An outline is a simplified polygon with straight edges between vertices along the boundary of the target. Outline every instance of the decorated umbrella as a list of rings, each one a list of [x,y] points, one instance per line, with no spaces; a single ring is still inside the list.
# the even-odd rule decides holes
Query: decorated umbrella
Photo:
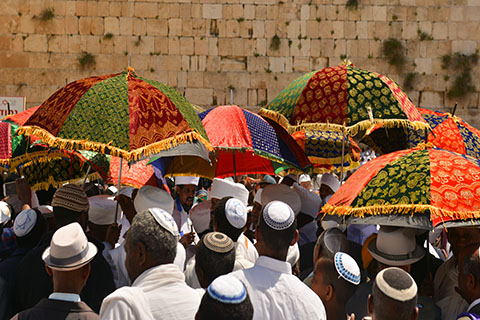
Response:
[[[257,115],[237,106],[229,105],[214,108],[199,114],[208,136],[216,151],[216,158],[209,172],[204,166],[198,163],[199,172],[206,172],[217,177],[222,177],[256,173],[273,174],[282,164],[300,170],[310,165],[308,160],[300,148],[284,129],[276,130],[266,121]],[[165,161],[157,162],[152,158],[154,165],[164,170],[165,175],[169,174],[169,167],[174,166],[181,171],[180,167],[187,168],[191,165],[185,165],[186,159],[178,159],[172,163],[165,164]],[[171,170],[179,175],[180,171]]]
[[[319,130],[303,129],[292,134],[292,136],[300,147],[302,148],[310,161],[314,166],[314,173],[321,173],[335,171],[340,171],[342,160],[342,145],[343,135],[339,132],[335,130]],[[357,168],[360,164],[359,162],[361,150],[360,148],[351,137],[347,137],[346,142],[344,147],[346,151],[344,154],[343,161],[344,170],[351,170]]]
[[[61,149],[88,150],[118,156],[129,161],[136,160],[191,141],[200,141],[207,148],[212,149],[198,116],[184,97],[172,88],[155,81],[138,77],[131,67],[126,71],[121,73],[87,78],[75,81],[60,89],[47,99],[19,130],[21,133],[34,134],[47,144]]]
[[[389,225],[406,226],[429,229],[443,223],[454,221],[458,221],[464,224],[471,224],[473,220],[480,219],[480,160],[453,152],[436,148],[428,144],[411,149],[398,151],[381,156],[368,162],[357,170],[340,188],[322,209],[322,212],[347,218],[347,223],[359,223]]]
[[[449,113],[434,111],[422,108],[418,108],[423,117],[429,124],[432,129],[432,131],[428,133],[427,141],[435,145],[436,147],[471,156],[480,160],[480,130],[476,129],[460,118]],[[425,141],[425,133],[421,131],[414,134],[409,142],[414,146]]]

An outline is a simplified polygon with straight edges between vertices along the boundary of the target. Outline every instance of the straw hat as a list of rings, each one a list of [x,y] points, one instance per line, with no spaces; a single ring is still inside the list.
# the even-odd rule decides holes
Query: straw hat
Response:
[[[62,271],[68,271],[75,270],[89,263],[93,259],[97,252],[97,248],[93,243],[89,242],[83,230],[79,224],[75,222],[58,229],[54,234],[50,243],[50,247],[47,248],[42,255],[43,262],[52,269]]]

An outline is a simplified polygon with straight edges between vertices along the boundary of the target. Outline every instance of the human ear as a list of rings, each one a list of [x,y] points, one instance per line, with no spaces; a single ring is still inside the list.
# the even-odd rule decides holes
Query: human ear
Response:
[[[290,242],[290,246],[296,245],[294,244],[297,243],[299,236],[299,232],[297,229],[295,232],[295,235],[291,243]]]
[[[326,288],[326,292],[325,296],[327,301],[331,301],[333,299],[334,295],[334,289],[332,285],[328,285]]]
[[[369,294],[367,302],[367,310],[369,315],[373,314],[374,309],[374,305],[373,298],[371,294]]]

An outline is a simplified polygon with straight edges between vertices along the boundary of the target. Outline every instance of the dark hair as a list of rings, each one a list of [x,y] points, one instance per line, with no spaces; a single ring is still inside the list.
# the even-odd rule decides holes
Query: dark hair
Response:
[[[249,320],[253,319],[253,306],[250,300],[248,293],[246,299],[242,302],[238,304],[227,304],[213,299],[206,291],[201,301],[199,308],[197,312],[197,316],[198,320],[208,320],[212,319],[219,320]]]
[[[480,258],[478,254],[474,254],[478,248],[480,244],[475,244],[477,245],[467,247],[465,250],[471,249],[470,254],[469,254],[464,258],[463,263],[463,272],[465,275],[472,274],[476,282],[480,282]]]
[[[395,313],[395,319],[400,320],[406,320],[410,319],[415,309],[417,301],[417,294],[412,299],[405,301],[398,301],[385,295],[378,287],[375,280],[372,290],[372,297],[374,306],[375,314],[379,319],[391,319],[393,310]],[[388,268],[394,270],[388,270],[383,273],[383,277],[389,286],[399,290],[406,289],[413,285],[413,281],[404,270],[397,268]]]
[[[236,242],[243,231],[244,228],[239,229],[232,226],[229,222],[226,217],[225,210],[226,202],[233,197],[225,197],[218,201],[214,209],[214,218],[216,225],[218,229],[217,231],[225,234],[229,237],[235,242]]]
[[[283,251],[287,252],[291,243],[295,236],[297,224],[296,218],[291,226],[286,229],[282,230],[275,230],[269,227],[266,223],[263,216],[263,210],[260,215],[258,227],[260,233],[261,233],[263,240],[265,246],[270,249],[278,252]]]
[[[36,212],[36,218],[37,218],[36,222],[34,226],[30,232],[24,236],[20,237],[17,236],[16,239],[17,247],[22,248],[34,248],[40,241],[43,236],[46,232],[47,226],[46,221],[40,211],[36,209],[32,209]]]
[[[195,268],[202,270],[206,280],[209,284],[218,277],[222,275],[227,274],[233,271],[235,260],[235,248],[225,253],[221,253],[215,252],[209,249],[204,245],[203,241],[201,241],[196,250],[195,259]]]
[[[152,257],[158,265],[162,264],[173,263],[177,252],[177,238],[167,230],[161,227],[149,211],[146,210],[139,213],[135,216],[129,229],[127,238],[129,241],[128,245],[134,245],[139,242],[143,243],[147,251]]]
[[[334,260],[331,258],[322,257],[317,263],[315,269],[316,273],[318,268],[322,268],[321,269],[323,276],[322,278],[325,284],[332,286],[334,291],[335,295],[340,303],[345,304],[353,294],[357,286],[347,281],[343,278],[339,276],[337,271],[335,267]]]
[[[53,213],[55,220],[55,226],[58,228],[69,224],[75,222],[79,222],[80,217],[82,213],[80,212],[75,211],[59,206],[54,206],[53,209]]]

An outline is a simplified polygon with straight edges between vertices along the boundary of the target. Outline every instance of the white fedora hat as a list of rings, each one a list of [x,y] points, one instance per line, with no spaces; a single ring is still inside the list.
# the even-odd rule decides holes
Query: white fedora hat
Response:
[[[172,215],[174,207],[174,203],[173,199],[170,194],[164,190],[153,186],[145,185],[139,189],[138,193],[134,200],[134,207],[137,212],[141,212],[151,208],[160,208],[166,211]]]
[[[414,229],[409,228],[381,226],[377,238],[372,241],[368,244],[368,251],[370,252],[374,259],[389,266],[403,266],[415,263],[425,256],[425,250],[416,244]]]
[[[93,243],[89,242],[83,230],[79,224],[75,222],[58,229],[54,234],[50,243],[50,247],[47,248],[42,255],[43,261],[52,269],[62,271],[69,271],[77,269],[89,263],[93,259],[97,252],[97,248]]]

